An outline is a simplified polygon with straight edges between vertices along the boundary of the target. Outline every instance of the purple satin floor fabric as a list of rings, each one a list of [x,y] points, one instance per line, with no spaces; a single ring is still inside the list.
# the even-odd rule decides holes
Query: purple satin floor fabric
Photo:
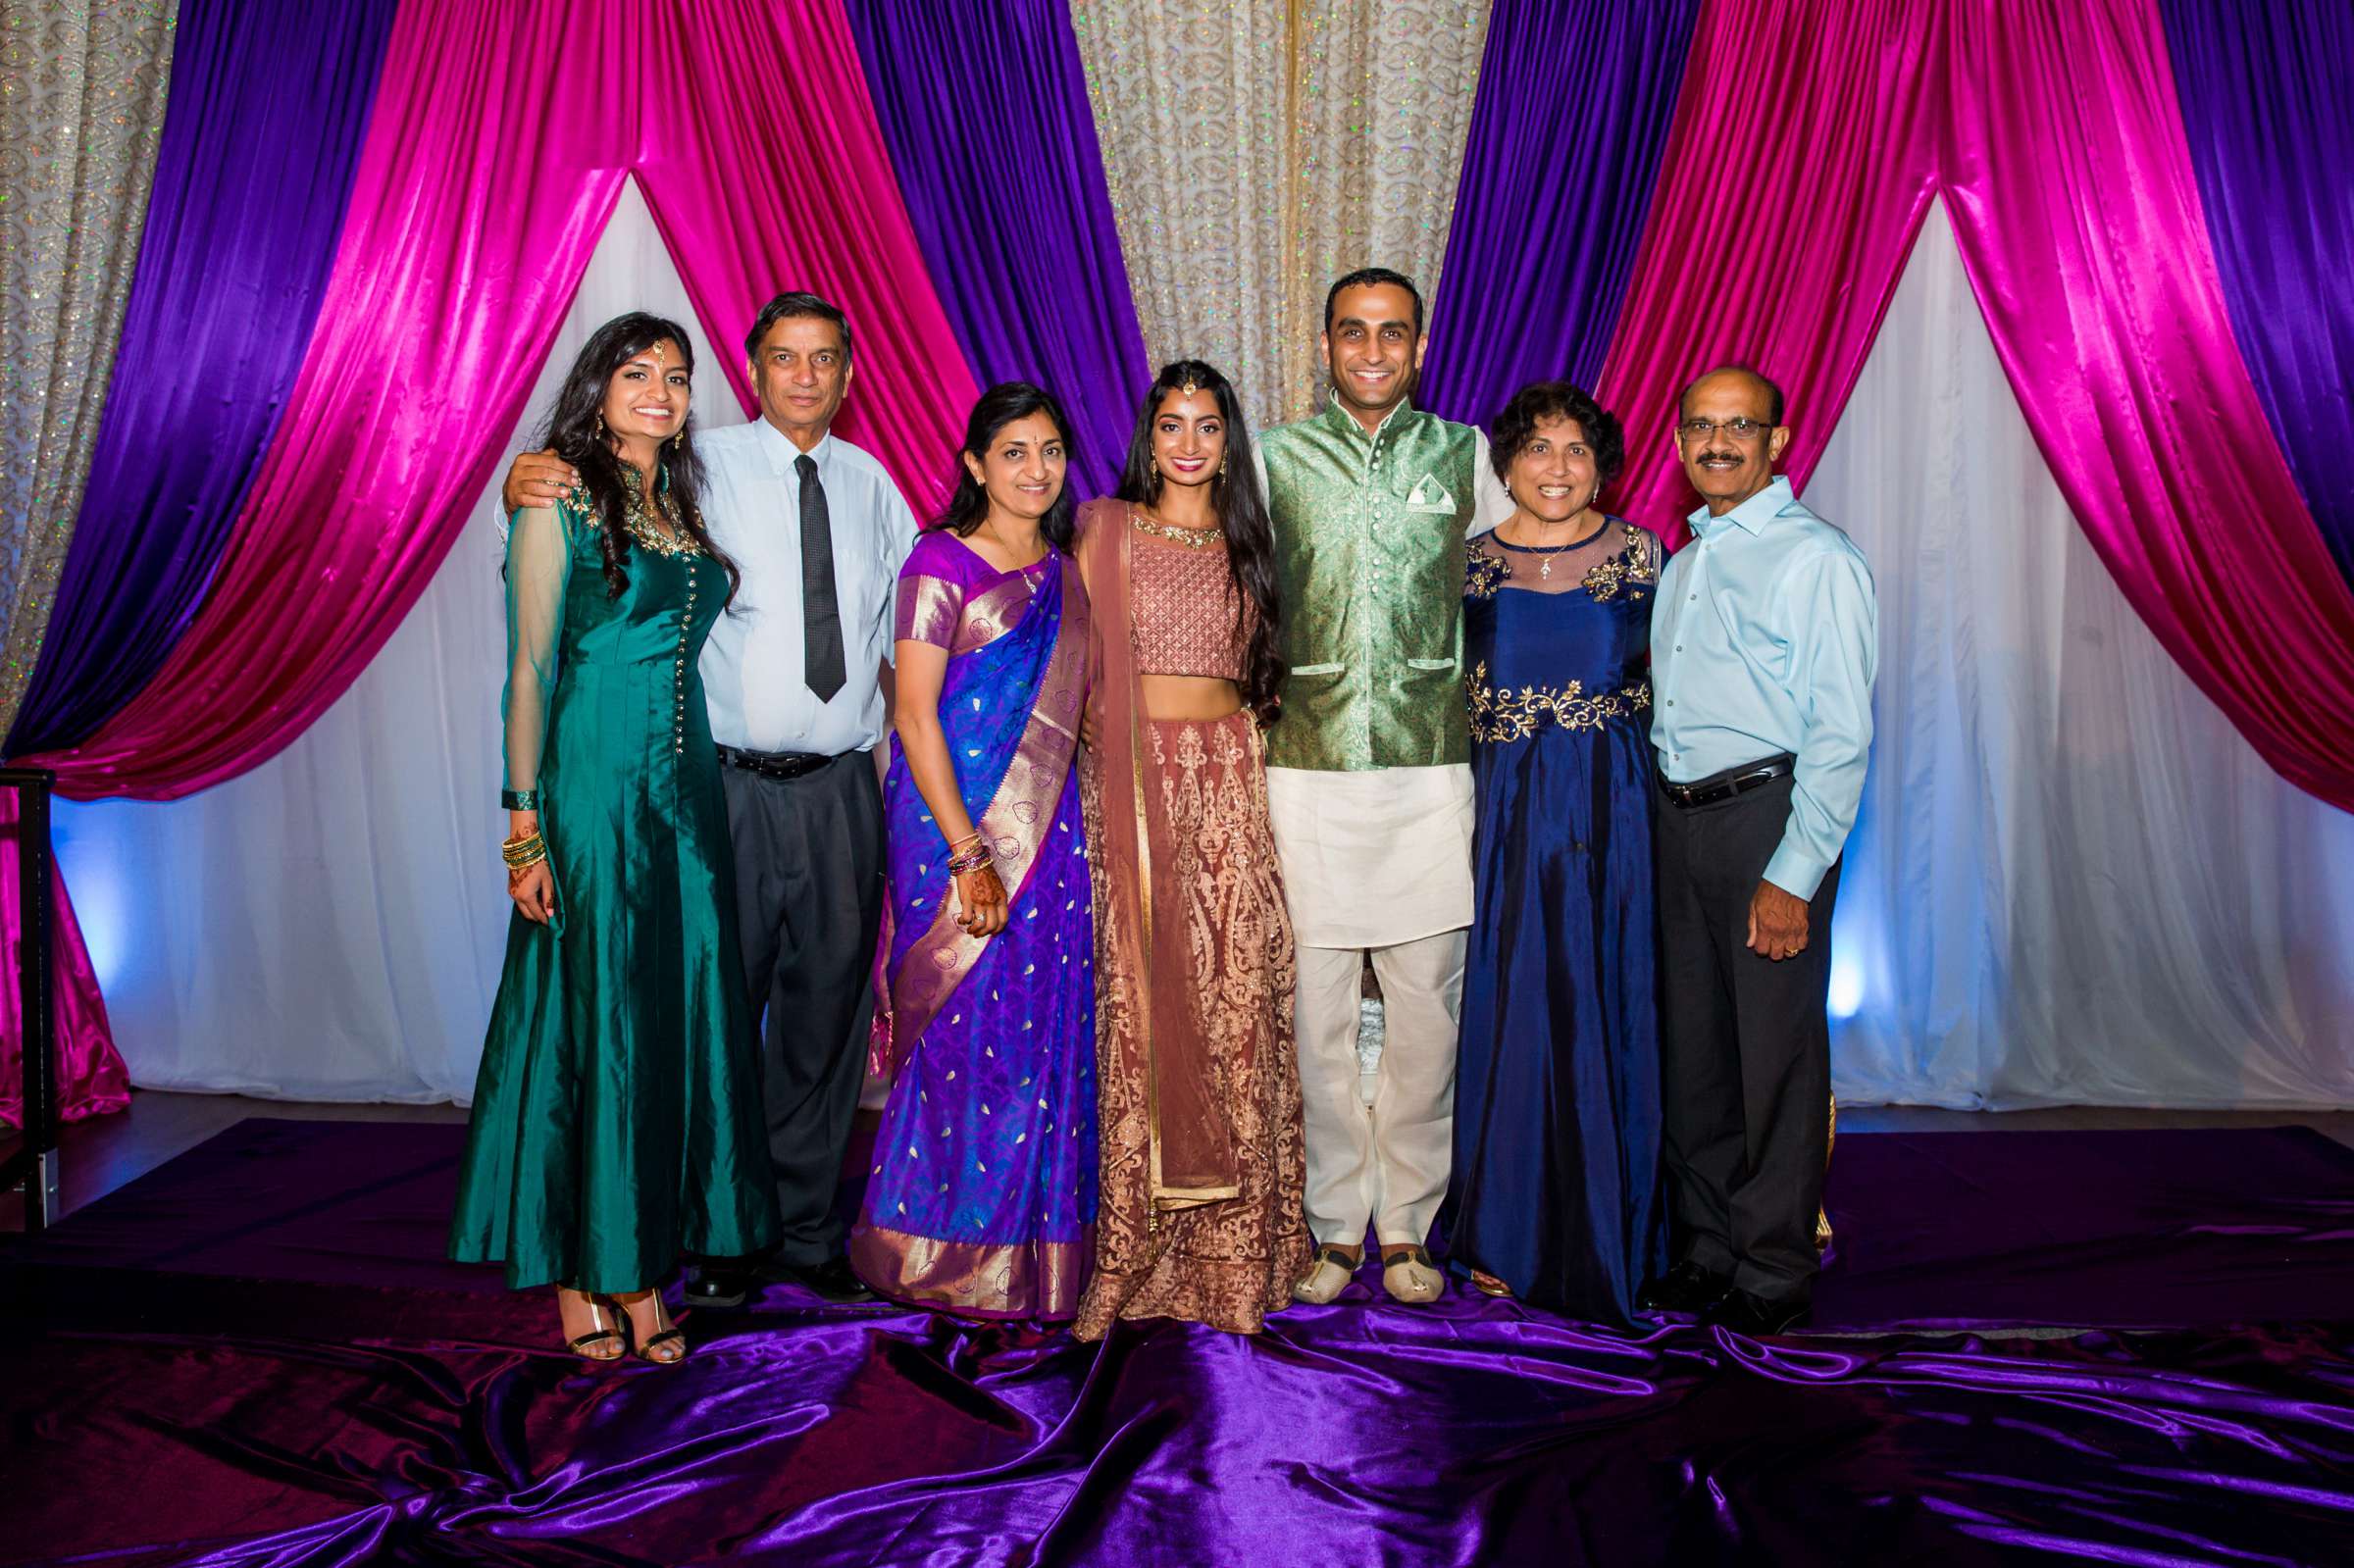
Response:
[[[1486,425],[1520,384],[1562,377],[1595,387],[1643,237],[1659,163],[1682,85],[1699,0],[1587,0],[1571,7],[1529,0],[1499,0],[1490,21],[1448,246],[1432,310],[1431,346],[1416,400],[1447,418]]]
[[[2354,447],[2354,297],[2344,280],[2354,250],[2354,186],[2345,174],[2346,149],[2354,143],[2354,9],[2340,0],[2279,0],[2254,7],[2237,0],[2160,0],[2177,95],[2225,299],[2242,357],[2291,471],[2341,570],[2354,582],[2354,481],[2344,458]]]
[[[980,383],[1025,379],[1053,389],[1075,424],[1073,465],[1081,497],[1108,494],[1117,482],[1140,398],[1151,381],[1068,7],[1062,0],[845,0],[872,98],[913,226],[950,324]]]
[[[2295,1319],[2354,1323],[2354,1151],[2310,1129],[1852,1134],[1837,1141],[1824,1200],[1836,1223],[1835,1251],[1818,1289],[1817,1326],[1825,1330],[1966,1329],[1995,1324],[2127,1329]]]
[[[163,663],[199,606],[302,366],[334,256],[393,17],[396,0],[188,0],[179,9],[170,100],[136,270],[86,487],[36,670],[5,745],[14,756],[77,743],[129,700]]]
[[[2354,1539],[2354,1338],[2346,1324],[2037,1339],[1807,1336],[1766,1344],[1682,1326],[1615,1336],[1458,1290],[1429,1310],[1391,1306],[1358,1283],[1335,1306],[1287,1310],[1255,1340],[1188,1326],[1121,1324],[1099,1351],[1053,1332],[970,1328],[890,1307],[826,1308],[796,1290],[773,1287],[750,1314],[690,1320],[698,1349],[685,1367],[585,1368],[552,1348],[546,1297],[474,1288],[434,1271],[433,1167],[454,1161],[460,1129],[249,1122],[72,1219],[46,1242],[4,1252],[19,1316],[0,1342],[0,1558],[131,1563],[1060,1564],[2010,1562],[2047,1553],[2133,1564],[2343,1561]],[[2354,1201],[2354,1154],[2301,1134],[1851,1135],[1833,1162],[1841,1274],[1905,1231],[1886,1288],[1933,1257],[1911,1314],[1960,1289],[1964,1255],[2068,1290],[2068,1271],[2118,1283],[2172,1244],[2186,1270],[2223,1266],[2211,1239],[2241,1230],[2271,1185],[2286,1199]],[[2297,1208],[2302,1231],[2261,1220],[2280,1253],[2342,1272],[2354,1248],[2341,1209]],[[2271,1276],[2283,1322],[2301,1315],[2295,1271]],[[2050,1139],[2107,1146],[2071,1163]],[[356,1283],[369,1248],[382,1247],[375,1286]]]

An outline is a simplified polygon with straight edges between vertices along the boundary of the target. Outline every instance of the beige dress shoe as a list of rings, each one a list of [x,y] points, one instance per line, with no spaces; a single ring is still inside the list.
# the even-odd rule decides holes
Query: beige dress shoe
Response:
[[[1416,1245],[1384,1261],[1382,1278],[1385,1290],[1393,1299],[1405,1304],[1427,1304],[1438,1299],[1444,1291],[1445,1279],[1423,1247]]]
[[[1351,1280],[1357,1265],[1346,1252],[1335,1246],[1326,1245],[1316,1248],[1313,1264],[1308,1274],[1294,1287],[1293,1294],[1296,1299],[1309,1304],[1327,1304],[1334,1300]]]

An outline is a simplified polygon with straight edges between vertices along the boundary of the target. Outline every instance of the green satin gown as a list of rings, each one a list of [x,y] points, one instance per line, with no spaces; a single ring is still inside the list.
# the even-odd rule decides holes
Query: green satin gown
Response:
[[[725,570],[700,552],[665,553],[644,533],[625,558],[629,583],[617,599],[608,591],[593,515],[568,505],[517,514],[508,546],[509,671],[504,705],[507,790],[537,799],[557,891],[551,926],[514,916],[477,1085],[449,1249],[458,1261],[503,1261],[510,1287],[555,1283],[592,1291],[628,1291],[660,1282],[687,1252],[741,1257],[770,1244],[777,1228],[753,1023],[742,985],[725,808],[696,659],[729,592]]]

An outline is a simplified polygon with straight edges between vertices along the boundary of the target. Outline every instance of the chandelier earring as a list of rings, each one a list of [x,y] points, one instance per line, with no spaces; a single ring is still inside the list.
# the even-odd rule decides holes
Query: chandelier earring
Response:
[[[1217,476],[1221,481],[1228,476],[1230,458],[1226,455],[1222,454],[1220,463],[1217,472]]]
[[[595,430],[595,438],[601,442],[605,439],[606,431],[605,424],[600,410],[596,417]]]

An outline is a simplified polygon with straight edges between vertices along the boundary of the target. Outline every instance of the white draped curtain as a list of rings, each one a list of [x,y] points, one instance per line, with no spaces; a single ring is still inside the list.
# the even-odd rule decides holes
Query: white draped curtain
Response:
[[[2006,1106],[2060,1102],[2199,1106],[2354,1104],[2354,821],[2276,776],[2164,652],[2094,555],[2034,444],[1975,306],[1942,208],[1931,212],[1844,417],[1804,497],[1863,546],[1878,583],[1881,642],[1870,778],[1848,856],[1835,933],[1835,1088],[1844,1102]],[[2229,551],[2229,520],[2209,523],[2215,549]]]
[[[2274,776],[2155,643],[2086,545],[2026,430],[1975,309],[1942,215],[1933,213],[1808,500],[1857,538],[1873,564],[1883,613],[1874,766],[1842,885],[1834,989],[1836,1088],[1846,1103],[2354,1105],[2354,823]],[[497,976],[508,909],[497,855],[498,535],[490,498],[410,619],[342,701],[286,752],[255,772],[180,803],[63,806],[59,846],[136,1082],[301,1097],[428,1100],[466,1097]],[[644,208],[631,188],[604,238],[513,448],[517,450],[589,329],[629,307],[685,320],[697,339],[696,414],[707,425],[739,420]]]

